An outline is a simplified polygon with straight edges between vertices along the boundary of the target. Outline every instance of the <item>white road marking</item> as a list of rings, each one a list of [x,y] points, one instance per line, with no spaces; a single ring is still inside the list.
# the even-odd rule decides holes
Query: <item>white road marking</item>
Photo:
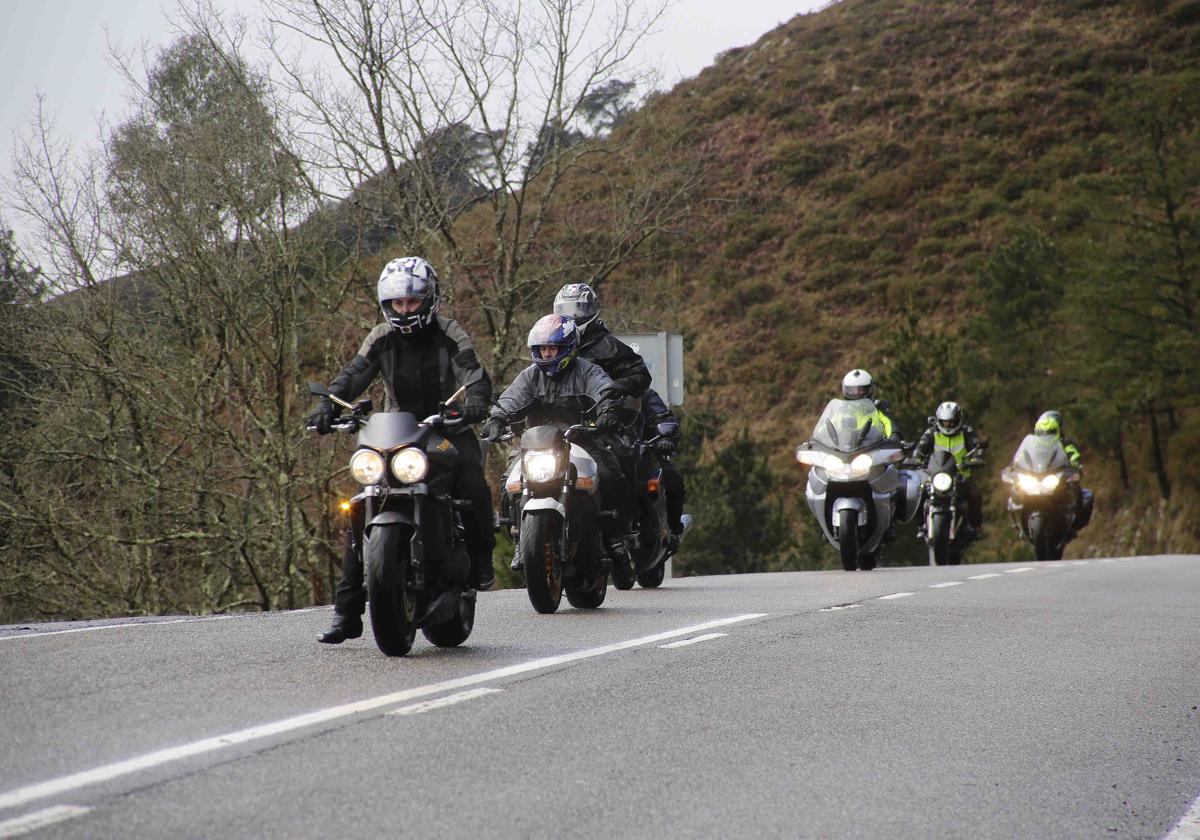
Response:
[[[1200,840],[1200,795],[1192,803],[1188,810],[1170,832],[1162,840]]]
[[[94,626],[52,631],[38,631],[6,636],[0,636],[0,642],[18,639],[26,639],[77,633],[90,632],[137,627],[152,627],[184,623],[189,623],[222,620],[234,617],[227,615],[212,616],[192,617],[159,621],[130,622],[126,623]]]
[[[986,573],[984,574],[970,576],[967,580],[981,580],[1000,577],[1001,575],[998,573]]]
[[[723,633],[712,633],[657,646],[666,650],[688,646],[697,643],[727,636],[729,634]]]
[[[0,810],[17,807],[33,801],[109,781],[123,776],[206,753],[326,723],[331,721],[436,694],[470,687],[514,676],[552,668],[666,640],[764,617],[766,613],[750,613],[716,620],[590,649],[533,660],[441,682],[420,686],[316,711],[156,751],[132,758],[0,793]]]
[[[878,597],[878,600],[885,600],[898,599],[911,596],[916,593],[910,592],[900,592]]]
[[[44,828],[50,825],[88,813],[92,808],[69,805],[59,805],[14,818],[0,823],[0,838],[11,838]]]
[[[860,603],[852,603],[850,604],[837,605],[825,608],[821,608],[819,612],[830,612],[844,610],[864,606]]]
[[[1031,567],[1019,567],[1005,571],[1006,574],[1010,574],[1028,572],[1034,569]]]
[[[478,688],[450,695],[446,697],[402,707],[385,714],[392,715],[399,715],[404,716],[418,714],[446,707],[479,697],[493,694],[501,693],[501,689],[485,688]]]
[[[944,582],[930,585],[930,588],[943,588],[957,586],[963,584],[963,581],[947,581],[949,582]]]

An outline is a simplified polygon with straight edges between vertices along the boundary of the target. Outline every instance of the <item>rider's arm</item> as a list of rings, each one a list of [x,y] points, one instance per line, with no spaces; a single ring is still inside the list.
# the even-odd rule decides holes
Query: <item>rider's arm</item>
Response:
[[[378,351],[380,341],[391,331],[390,324],[384,323],[377,326],[367,335],[358,353],[329,385],[329,392],[348,402],[352,401],[366,390],[379,371]]]
[[[531,365],[520,372],[516,378],[500,396],[491,412],[492,417],[499,416],[505,418],[505,422],[515,421],[523,418],[537,395],[534,389],[535,378],[538,374],[536,367]]]
[[[641,397],[651,385],[651,376],[643,358],[628,345],[618,339],[608,332],[601,340],[597,362],[603,366],[618,389],[631,396]]]
[[[922,435],[919,441],[913,451],[913,458],[917,460],[924,461],[931,455],[934,448],[934,433],[931,428],[927,428]]]
[[[1062,445],[1064,450],[1067,454],[1071,465],[1077,468],[1081,466],[1081,452],[1077,446],[1073,441],[1063,440]]]
[[[451,319],[439,317],[439,325],[446,336],[455,343],[455,351],[450,361],[458,385],[467,385],[467,390],[463,403],[467,402],[487,405],[491,403],[493,391],[492,383],[485,369],[479,361],[470,338],[457,322]]]

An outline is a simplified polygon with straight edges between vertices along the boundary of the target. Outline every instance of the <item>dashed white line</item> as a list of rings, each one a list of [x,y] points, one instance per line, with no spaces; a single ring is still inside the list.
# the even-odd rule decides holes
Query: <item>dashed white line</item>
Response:
[[[848,604],[837,605],[820,609],[819,612],[832,612],[855,608],[862,607],[863,603],[852,603]]]
[[[184,759],[326,723],[339,719],[443,692],[466,688],[514,676],[553,668],[579,661],[764,617],[765,612],[738,615],[594,648],[524,662],[438,683],[424,685],[320,710],[156,751],[132,758],[0,793],[0,809],[7,809]]]
[[[423,713],[453,705],[483,696],[500,693],[501,689],[485,688],[479,688],[453,694],[446,697],[402,707],[387,713],[389,715],[396,715],[405,716]]]
[[[88,813],[92,808],[69,805],[58,805],[5,821],[0,823],[0,838],[13,838]]]
[[[1004,574],[1011,574],[1028,572],[1033,570],[1033,567],[1019,567],[1014,569],[1006,570]]]
[[[944,582],[930,585],[930,588],[944,588],[956,586],[963,585],[963,581],[947,581],[949,582]]]
[[[900,592],[878,597],[878,600],[888,600],[904,598],[916,594],[912,592]]]
[[[723,633],[712,633],[657,646],[663,649],[671,649],[683,647],[702,642],[726,636],[729,634]]]
[[[1192,803],[1188,810],[1170,832],[1163,840],[1200,840],[1200,795]]]
[[[970,576],[967,580],[981,580],[1000,577],[1001,575],[998,573],[986,573],[984,574]]]

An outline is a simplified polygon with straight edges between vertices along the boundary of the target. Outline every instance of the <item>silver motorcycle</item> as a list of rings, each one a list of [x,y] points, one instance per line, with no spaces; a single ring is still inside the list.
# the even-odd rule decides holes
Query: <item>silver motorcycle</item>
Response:
[[[848,400],[834,399],[826,406],[811,439],[798,447],[794,456],[800,463],[810,467],[805,498],[829,543],[839,550],[843,568],[848,571],[874,569],[878,564],[882,542],[894,519],[909,521],[920,505],[921,483],[919,475],[897,467],[906,457],[901,443],[885,435],[874,421],[875,405],[870,399]]]

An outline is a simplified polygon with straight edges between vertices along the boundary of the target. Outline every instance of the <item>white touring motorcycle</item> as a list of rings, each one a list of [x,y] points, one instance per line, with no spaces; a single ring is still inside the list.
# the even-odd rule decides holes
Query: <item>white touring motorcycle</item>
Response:
[[[897,467],[906,456],[900,443],[887,437],[874,421],[875,405],[870,399],[848,400],[835,399],[828,404],[818,422],[811,439],[797,448],[796,457],[799,462],[810,467],[806,491],[807,503],[829,543],[839,549],[843,568],[848,571],[874,569],[879,562],[881,543],[893,520],[908,521],[916,512],[920,504],[921,482],[919,475]]]

